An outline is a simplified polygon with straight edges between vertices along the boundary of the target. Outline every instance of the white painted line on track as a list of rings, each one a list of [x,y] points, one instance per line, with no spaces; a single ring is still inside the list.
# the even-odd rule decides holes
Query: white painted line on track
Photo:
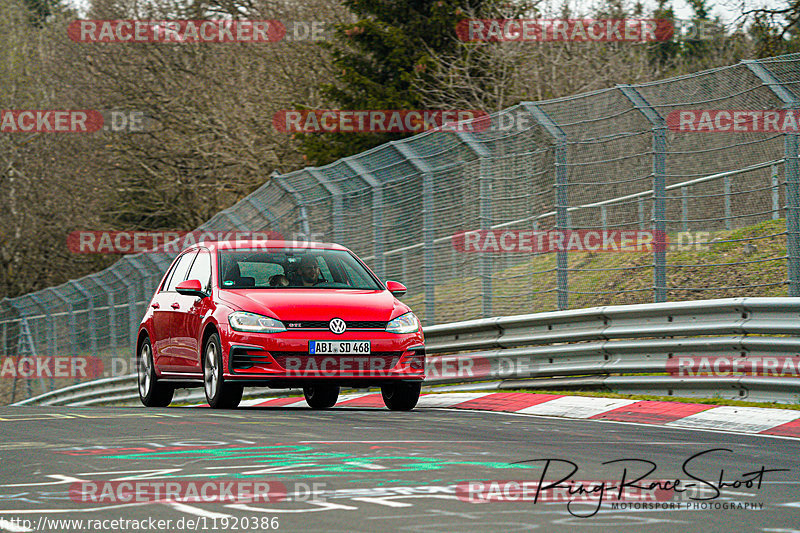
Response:
[[[758,433],[800,418],[800,411],[750,407],[720,406],[684,417],[666,424],[669,427],[681,426],[679,427],[726,430],[728,429],[737,431]]]
[[[204,517],[211,519],[233,518],[233,515],[208,511],[204,509],[188,505],[178,502],[168,502],[167,505],[178,511],[197,516]]]
[[[741,431],[696,427],[669,426],[658,424],[598,419],[585,420],[589,423],[616,424],[635,426],[640,428],[663,429],[670,429],[678,431],[697,431],[715,433],[726,436],[735,435],[750,437],[759,437],[797,441],[798,437],[779,435],[774,435],[766,433],[752,433]],[[551,416],[544,416],[521,412],[495,411],[485,411],[473,410],[474,413],[490,413],[495,415],[518,416],[534,418],[544,421],[551,421],[570,420]],[[463,410],[458,408],[446,408],[438,408],[444,411],[463,412]],[[683,445],[683,443],[673,443],[676,445]]]
[[[566,396],[558,398],[522,409],[516,412],[527,414],[558,416],[569,418],[589,418],[596,415],[635,403],[639,402],[639,400],[587,397],[573,396]]]
[[[480,398],[490,395],[494,393],[450,393],[446,394],[432,394],[421,396],[419,400],[418,407],[448,407],[463,402]]]
[[[413,507],[413,504],[406,503],[402,502],[398,502],[379,498],[363,497],[357,497],[355,498],[351,498],[351,500],[359,501],[396,508],[401,507]]]

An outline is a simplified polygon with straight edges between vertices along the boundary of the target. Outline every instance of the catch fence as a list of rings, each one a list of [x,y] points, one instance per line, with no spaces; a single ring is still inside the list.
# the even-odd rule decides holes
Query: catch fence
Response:
[[[344,244],[364,259],[382,279],[397,279],[408,286],[407,301],[427,325],[487,317],[595,306],[750,296],[800,296],[798,139],[796,131],[674,131],[669,114],[686,110],[794,110],[800,101],[800,53],[734,65],[641,85],[621,85],[596,92],[541,102],[525,102],[492,115],[490,126],[427,132],[319,167],[274,176],[245,199],[216,215],[199,229],[211,231],[274,231],[290,239],[315,238]],[[8,357],[91,356],[107,362],[107,370],[119,375],[134,371],[130,360],[136,329],[154,289],[173,257],[168,254],[127,255],[105,270],[58,286],[0,302],[0,355],[4,364]],[[466,251],[456,243],[470,230],[548,231],[652,231],[670,241],[645,252],[542,251],[538,253]],[[52,376],[3,380],[0,396],[12,402],[68,384]]]

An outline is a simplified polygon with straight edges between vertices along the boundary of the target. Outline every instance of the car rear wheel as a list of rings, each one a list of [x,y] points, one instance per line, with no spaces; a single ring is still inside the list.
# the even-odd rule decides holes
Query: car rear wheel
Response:
[[[158,383],[155,372],[154,362],[151,343],[149,338],[145,338],[140,346],[137,369],[138,387],[140,399],[144,406],[149,407],[165,407],[169,405],[172,400],[174,392],[174,388],[163,384]]]
[[[411,383],[400,382],[381,386],[382,397],[387,408],[394,411],[408,411],[413,409],[418,402],[421,390],[421,382]]]
[[[210,407],[217,409],[225,409],[236,408],[242,400],[243,388],[240,384],[226,383],[223,377],[223,366],[221,344],[218,334],[214,333],[210,336],[205,345],[204,351],[203,370],[204,389],[207,401]]]
[[[323,384],[319,385],[306,386],[303,388],[305,399],[309,406],[314,409],[324,409],[332,407],[336,404],[340,390],[339,386],[333,385],[326,385]]]

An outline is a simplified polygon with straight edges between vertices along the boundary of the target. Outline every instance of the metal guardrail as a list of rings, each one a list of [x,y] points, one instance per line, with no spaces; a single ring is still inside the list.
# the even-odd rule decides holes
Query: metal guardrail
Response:
[[[53,391],[12,404],[16,406],[32,405],[43,406],[66,406],[79,407],[109,405],[120,406],[141,406],[138,391],[137,374],[130,374],[117,377],[100,379],[78,384]],[[178,403],[191,402],[205,402],[205,396],[202,388],[177,389],[172,402]],[[278,390],[258,387],[246,389],[246,396],[261,397],[282,396],[293,393],[298,394],[303,393],[298,389],[288,389]]]
[[[427,385],[470,383],[469,388],[502,389],[603,389],[621,393],[733,399],[787,403],[800,403],[800,378],[766,376],[694,377],[683,378],[667,375],[669,360],[681,356],[740,356],[744,357],[795,356],[800,355],[800,298],[736,298],[713,300],[597,307],[585,309],[490,318],[425,327],[426,346],[429,356]],[[79,384],[25,400],[13,405],[127,405],[138,403],[135,374]],[[285,395],[286,391],[263,389],[256,391],[247,389],[248,397]],[[202,389],[176,396],[176,401],[202,400]]]

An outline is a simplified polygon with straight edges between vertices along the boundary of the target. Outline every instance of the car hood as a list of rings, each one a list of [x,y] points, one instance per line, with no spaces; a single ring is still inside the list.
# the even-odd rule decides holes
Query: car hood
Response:
[[[315,289],[242,289],[240,290],[221,290],[219,294],[220,299],[241,310],[266,315],[282,320],[329,320],[333,318],[340,318],[346,321],[357,320],[373,320],[388,321],[411,310],[399,301],[387,290]]]

